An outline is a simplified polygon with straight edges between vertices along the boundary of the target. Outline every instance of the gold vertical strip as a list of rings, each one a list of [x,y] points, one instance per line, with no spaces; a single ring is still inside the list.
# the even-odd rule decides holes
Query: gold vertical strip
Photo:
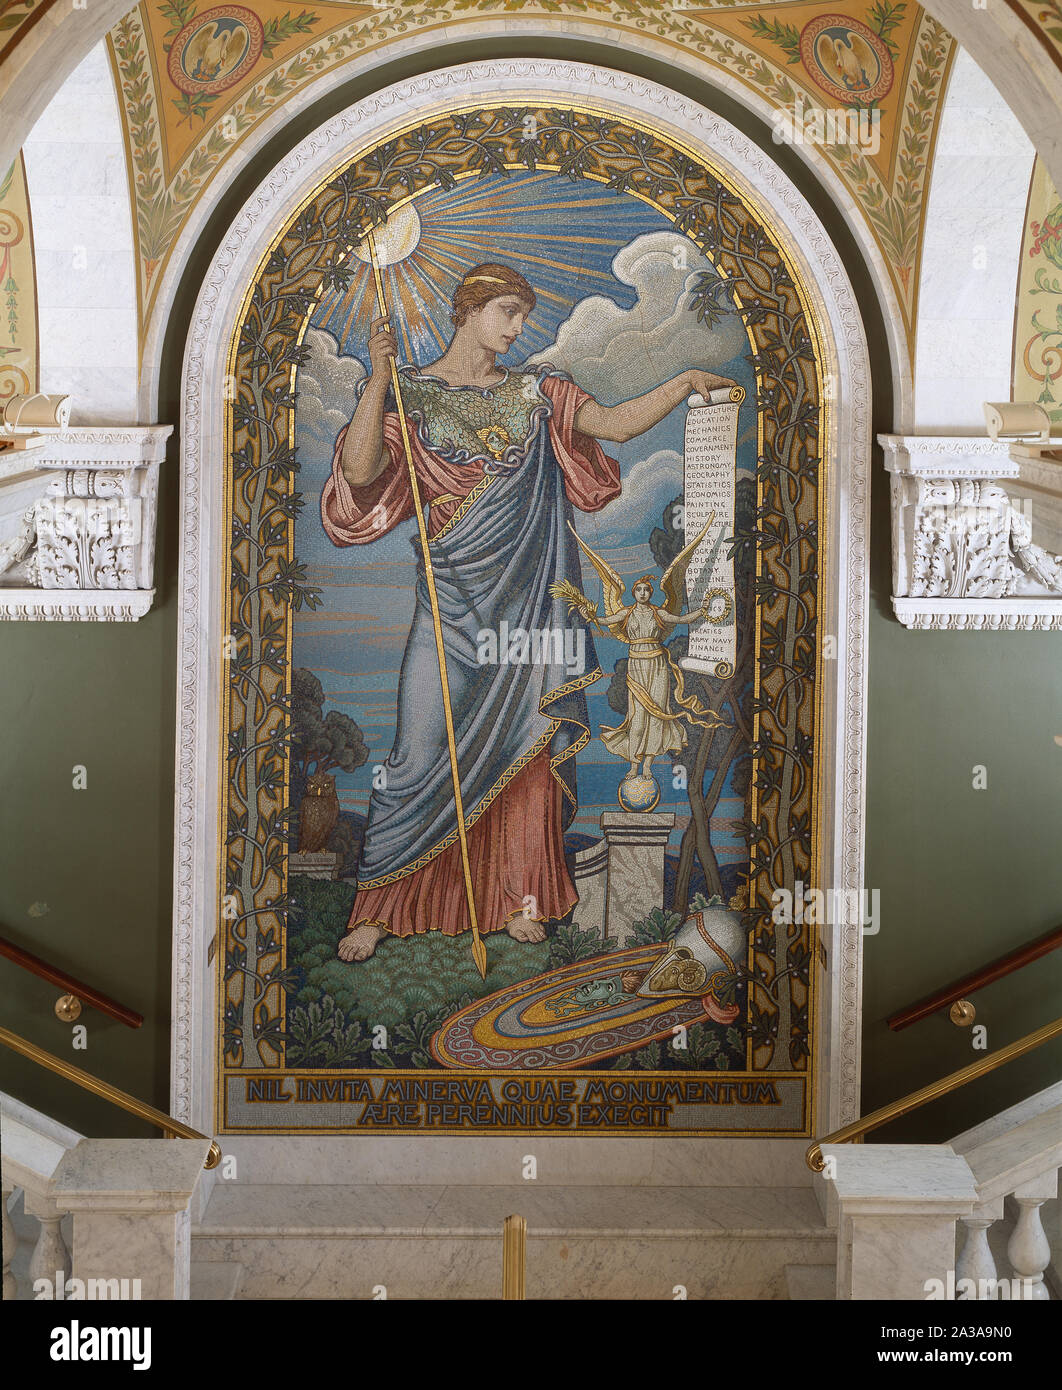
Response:
[[[524,1300],[526,1296],[525,1290],[526,1278],[526,1219],[517,1215],[510,1215],[505,1220],[503,1228],[503,1257],[502,1300]]]

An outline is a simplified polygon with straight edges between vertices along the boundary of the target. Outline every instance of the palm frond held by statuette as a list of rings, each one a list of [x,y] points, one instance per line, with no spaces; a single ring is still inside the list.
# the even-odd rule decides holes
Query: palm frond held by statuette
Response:
[[[566,603],[569,614],[577,610],[581,612],[591,621],[597,618],[597,606],[568,580],[563,580],[549,585],[549,591],[552,596],[560,599]]]

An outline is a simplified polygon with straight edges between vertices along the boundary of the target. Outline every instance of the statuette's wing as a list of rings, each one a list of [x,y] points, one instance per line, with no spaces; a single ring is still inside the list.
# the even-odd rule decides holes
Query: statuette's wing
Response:
[[[594,552],[578,535],[574,527],[569,521],[568,525],[580,548],[590,561],[602,581],[605,615],[609,616],[623,608],[624,584],[617,572],[601,557]]]
[[[666,609],[670,612],[679,615],[685,602],[684,585],[686,573],[697,549],[705,539],[715,520],[715,512],[713,511],[699,534],[679,553],[665,572],[661,581],[661,588],[667,599]]]

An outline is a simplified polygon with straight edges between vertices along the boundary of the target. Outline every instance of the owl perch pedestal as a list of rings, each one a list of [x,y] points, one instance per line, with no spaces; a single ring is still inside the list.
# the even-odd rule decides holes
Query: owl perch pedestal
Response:
[[[331,880],[337,879],[341,857],[339,853],[332,851],[322,851],[317,853],[301,852],[294,853],[289,856],[288,867],[289,875],[301,874],[308,877]]]

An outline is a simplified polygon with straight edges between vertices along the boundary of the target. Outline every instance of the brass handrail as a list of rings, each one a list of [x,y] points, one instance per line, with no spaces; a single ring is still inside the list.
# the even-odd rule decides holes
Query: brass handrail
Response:
[[[64,1060],[57,1057],[7,1029],[0,1028],[0,1043],[36,1063],[157,1127],[169,1138],[204,1139],[209,1137],[174,1118]],[[215,1168],[221,1160],[221,1149],[212,1139],[204,1166],[207,1170]]]
[[[1062,1034],[1062,1017],[1017,1041],[905,1097],[871,1113],[814,1142],[806,1152],[806,1164],[815,1172],[822,1172],[826,1164],[821,1151],[822,1144],[838,1144],[857,1138],[938,1098],[953,1091],[1038,1047],[1052,1038]]]
[[[886,1021],[891,1030],[898,1031],[1026,966],[1046,954],[1062,946],[1062,927],[1057,927],[1043,935],[1018,947],[927,997],[890,1016]]]

